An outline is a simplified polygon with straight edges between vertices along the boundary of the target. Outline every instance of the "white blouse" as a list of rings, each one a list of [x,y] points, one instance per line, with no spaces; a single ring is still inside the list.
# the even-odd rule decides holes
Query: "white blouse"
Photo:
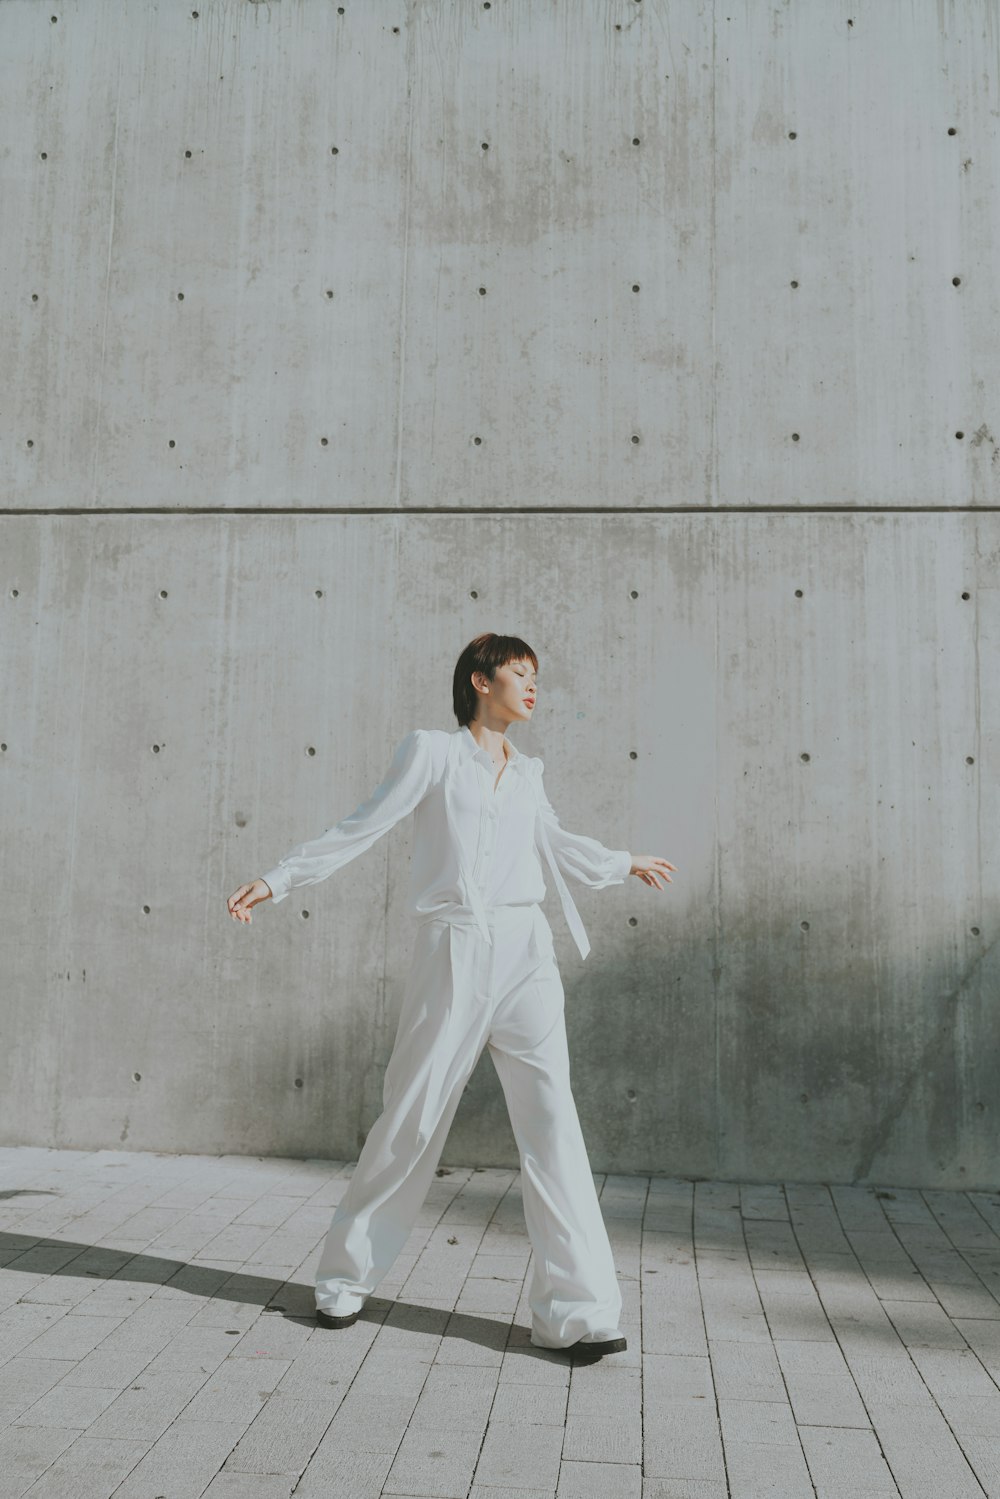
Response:
[[[312,841],[299,844],[262,876],[277,904],[296,887],[320,883],[363,852],[410,812],[415,812],[415,830],[408,891],[411,912],[422,919],[435,916],[478,924],[489,942],[486,908],[540,902],[546,892],[539,852],[544,853],[557,886],[566,919],[583,959],[591,948],[562,871],[594,889],[624,882],[631,869],[631,853],[607,848],[593,838],[563,830],[543,788],[541,758],[524,755],[507,740],[508,760],[499,775],[489,751],[479,746],[467,725],[455,731],[416,729],[405,736],[396,749],[386,776],[368,799],[343,820]]]

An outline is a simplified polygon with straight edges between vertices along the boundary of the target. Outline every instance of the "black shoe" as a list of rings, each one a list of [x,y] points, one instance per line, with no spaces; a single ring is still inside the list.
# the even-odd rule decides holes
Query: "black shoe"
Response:
[[[317,1320],[321,1325],[336,1328],[342,1328],[352,1324],[360,1317],[362,1308],[348,1314],[338,1316],[317,1308],[316,1313]]]
[[[589,1362],[596,1361],[606,1354],[625,1351],[627,1347],[626,1337],[617,1329],[605,1329],[595,1333],[588,1334],[566,1349],[576,1360]]]

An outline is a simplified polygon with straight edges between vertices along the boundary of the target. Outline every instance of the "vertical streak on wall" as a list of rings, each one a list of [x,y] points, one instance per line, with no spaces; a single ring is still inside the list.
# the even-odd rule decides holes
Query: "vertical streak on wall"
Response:
[[[718,504],[717,379],[716,320],[717,232],[716,151],[717,141],[717,91],[716,70],[717,20],[713,0],[712,25],[711,217],[709,239],[711,299],[711,353],[712,387],[710,406],[711,438],[710,445],[711,505]],[[713,803],[714,865],[713,917],[714,941],[712,984],[714,1024],[715,1102],[714,1175],[718,1175],[721,1152],[720,1131],[721,1111],[720,1018],[720,955],[723,951],[720,830],[718,780],[716,775]],[[719,679],[719,577],[714,577],[714,704],[715,766],[719,765],[719,731],[720,717],[719,700],[722,689]]]
[[[396,454],[395,505],[399,510],[402,484],[402,463],[407,325],[408,257],[411,191],[412,174],[411,170],[413,125],[413,108],[411,74],[412,52],[412,28],[407,26],[407,135],[404,185],[402,279],[399,330],[399,362],[397,416],[397,449]]]
[[[108,240],[100,357],[95,412],[95,437],[93,445],[93,466],[90,504],[96,508],[98,496],[98,477],[100,470],[101,422],[106,355],[106,345],[109,316],[113,250],[116,219],[116,200],[119,154],[119,129],[121,106],[122,72],[122,48],[119,42],[117,81],[116,86],[112,170],[109,213]]]

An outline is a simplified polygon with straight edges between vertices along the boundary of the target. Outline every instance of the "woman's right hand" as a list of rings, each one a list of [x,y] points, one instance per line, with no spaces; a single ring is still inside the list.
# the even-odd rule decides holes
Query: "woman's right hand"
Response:
[[[252,907],[264,900],[271,898],[272,892],[266,882],[259,878],[248,884],[244,884],[229,897],[227,903],[229,912],[233,919],[252,925],[252,917],[250,913]]]

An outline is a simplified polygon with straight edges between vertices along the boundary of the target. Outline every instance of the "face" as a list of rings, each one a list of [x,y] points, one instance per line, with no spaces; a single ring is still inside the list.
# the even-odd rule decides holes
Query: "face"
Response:
[[[480,690],[479,712],[481,716],[487,713],[494,719],[501,719],[506,723],[531,720],[537,695],[537,673],[530,659],[512,661],[498,669],[492,682],[481,674],[474,674],[473,682]],[[488,686],[489,694],[483,694],[481,689]]]

